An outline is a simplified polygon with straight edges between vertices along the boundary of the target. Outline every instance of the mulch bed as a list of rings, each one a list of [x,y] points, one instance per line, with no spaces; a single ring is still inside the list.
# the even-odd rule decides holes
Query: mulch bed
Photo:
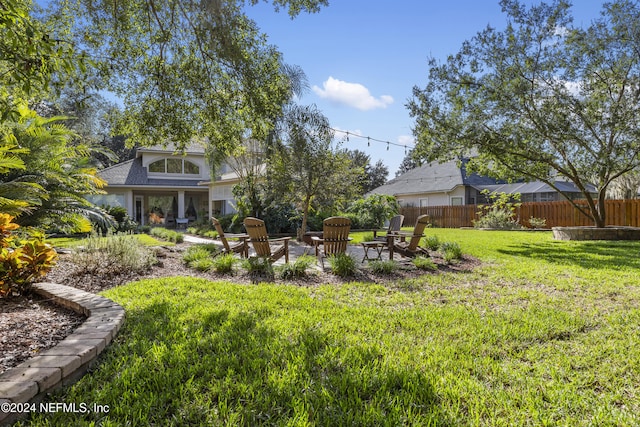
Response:
[[[27,295],[0,300],[0,373],[55,345],[67,336],[84,321],[84,316],[58,306],[35,295]],[[190,243],[184,243],[173,247],[161,248],[158,253],[159,263],[143,275],[125,271],[118,274],[103,275],[87,274],[81,273],[72,261],[72,255],[61,253],[57,266],[42,280],[75,287],[91,293],[95,293],[139,279],[179,276],[198,277],[214,280],[228,280],[237,283],[250,285],[253,279],[247,274],[239,274],[222,276],[214,273],[199,272],[186,266],[182,261],[182,253]],[[412,268],[409,264],[388,276],[372,274],[369,269],[361,269],[356,276],[343,279],[326,272],[315,272],[304,278],[284,281],[277,279],[276,281],[303,286],[315,286],[328,283],[336,284],[356,281],[389,284],[427,274],[451,273],[469,271],[479,265],[479,260],[466,256],[458,264],[448,265],[435,254],[432,258],[438,266],[438,271],[433,273]]]

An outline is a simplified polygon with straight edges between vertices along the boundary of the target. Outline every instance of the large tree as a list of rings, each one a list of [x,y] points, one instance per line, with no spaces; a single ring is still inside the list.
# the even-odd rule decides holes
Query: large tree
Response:
[[[215,151],[228,151],[241,144],[248,137],[263,139],[272,127],[272,118],[278,116],[291,91],[289,80],[282,71],[281,55],[244,11],[245,2],[240,0],[213,0],[195,1],[173,0],[152,0],[141,2],[130,0],[57,0],[52,3],[49,16],[57,22],[59,37],[72,37],[74,45],[83,48],[94,65],[91,69],[94,73],[85,80],[96,88],[110,91],[123,100],[124,108],[115,121],[114,131],[141,145],[171,142],[181,149],[196,139],[206,140],[211,148],[207,153],[215,158]],[[328,0],[273,0],[274,7],[287,9],[292,18],[301,12],[316,12]]]
[[[501,5],[508,18],[504,31],[489,27],[464,43],[460,51],[441,64],[432,59],[426,88],[414,88],[414,95],[407,105],[416,121],[414,132],[417,140],[417,154],[428,161],[461,156],[472,150],[479,154],[470,167],[500,177],[540,180],[555,188],[554,182],[559,175],[573,182],[585,197],[587,206],[571,201],[599,227],[605,226],[604,200],[609,183],[640,165],[640,10],[636,2],[620,0],[604,4],[601,16],[586,28],[573,27],[569,2],[559,1],[527,8],[516,0],[502,0]],[[597,197],[592,197],[588,184],[596,185]]]
[[[359,189],[358,194],[362,195],[382,185],[387,181],[387,177],[389,173],[388,168],[380,159],[373,166],[371,163],[371,156],[360,150],[350,150],[346,149],[345,152],[346,156],[350,159],[352,168],[358,168],[358,171],[353,171],[359,173],[358,182]]]

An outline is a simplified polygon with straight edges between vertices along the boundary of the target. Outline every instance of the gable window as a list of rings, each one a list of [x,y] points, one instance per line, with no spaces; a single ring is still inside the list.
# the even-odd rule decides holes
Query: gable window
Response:
[[[158,160],[149,164],[148,171],[151,173],[184,174],[189,175],[200,175],[200,167],[192,162],[183,159],[175,158],[166,158],[164,159]]]
[[[461,197],[451,197],[451,206],[459,206],[463,205],[463,198]]]

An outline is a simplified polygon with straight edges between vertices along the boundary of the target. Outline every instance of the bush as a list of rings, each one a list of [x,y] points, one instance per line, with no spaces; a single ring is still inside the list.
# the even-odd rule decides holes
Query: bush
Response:
[[[367,228],[366,223],[362,222],[362,219],[359,214],[354,213],[350,212],[344,212],[346,213],[342,213],[339,215],[347,218],[350,219],[351,223],[351,230],[362,229]],[[322,227],[320,227],[320,230],[322,230]]]
[[[440,245],[440,250],[443,256],[443,259],[448,263],[450,263],[462,259],[462,251],[458,243],[454,242],[445,242]]]
[[[19,238],[17,232],[20,226],[13,222],[14,217],[0,212],[0,297],[24,293],[36,279],[45,275],[56,264],[57,254],[51,246],[45,243],[43,234],[35,231],[24,232],[24,238]]]
[[[195,259],[189,263],[189,267],[202,272],[207,272],[211,270],[213,268],[215,268],[215,264],[214,259],[213,259],[209,257],[205,257],[207,258],[203,258]]]
[[[125,207],[119,206],[115,206],[107,208],[107,213],[113,217],[116,222],[116,225],[114,231],[117,232],[129,232],[135,230],[137,227],[137,223],[130,218]]]
[[[399,204],[394,196],[379,194],[374,194],[364,198],[358,199],[351,204],[347,211],[356,215],[359,219],[359,226],[356,228],[381,228],[385,221],[398,214],[399,210]]]
[[[353,276],[358,270],[357,266],[356,261],[351,255],[345,253],[341,253],[336,255],[330,255],[328,258],[332,273],[338,276],[342,277],[346,277]]]
[[[539,229],[546,228],[546,219],[544,218],[540,218],[530,217],[529,222],[531,228],[535,229]]]
[[[181,243],[184,241],[184,237],[183,233],[180,233],[174,230],[170,230],[165,228],[159,227],[155,227],[151,229],[150,234],[155,237],[168,241],[176,243]]]
[[[192,262],[202,259],[211,258],[211,252],[205,248],[199,245],[193,245],[188,248],[183,254],[182,258],[184,262],[190,266]]]
[[[423,256],[418,256],[412,259],[412,263],[419,269],[425,270],[429,270],[433,271],[437,270],[437,266],[434,261],[430,258]]]
[[[274,270],[271,262],[268,258],[262,257],[251,257],[242,261],[242,265],[247,271],[252,279],[253,282],[256,283],[261,280],[273,280],[274,276]]]
[[[153,250],[143,245],[133,234],[117,234],[104,237],[99,237],[95,235],[83,239],[74,256],[73,261],[79,269],[80,274],[119,274],[124,271],[129,272],[143,272],[158,262]]]
[[[262,218],[264,220],[266,228],[271,233],[277,234],[278,233],[295,233],[300,226],[301,221],[298,217],[298,213],[294,206],[283,205],[279,206],[270,207],[266,209]]]
[[[285,264],[278,268],[281,279],[290,279],[306,277],[306,270],[312,266],[316,261],[316,257],[308,255],[304,255],[299,257],[292,263]]]
[[[430,236],[426,236],[423,240],[423,246],[432,251],[436,251],[440,247],[440,243],[439,239],[437,235],[428,235]]]
[[[378,260],[373,260],[368,263],[373,273],[380,274],[389,275],[398,270],[398,265],[395,261],[391,260],[384,260],[386,261]]]
[[[233,268],[240,260],[233,255],[234,254],[229,253],[223,254],[213,259],[213,270],[218,273],[224,274],[233,272]]]
[[[479,219],[473,221],[475,228],[485,228],[505,230],[521,229],[522,227],[513,217],[515,213],[516,207],[520,206],[520,194],[511,194],[490,192],[486,189],[481,192],[488,198],[491,203],[490,205],[479,205],[480,209],[478,212]]]

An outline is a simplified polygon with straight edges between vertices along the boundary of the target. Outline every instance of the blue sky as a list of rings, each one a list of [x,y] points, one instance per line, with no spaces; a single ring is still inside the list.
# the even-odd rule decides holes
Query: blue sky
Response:
[[[333,128],[401,145],[413,146],[412,130],[413,122],[405,106],[415,85],[422,87],[426,85],[428,69],[427,62],[431,56],[441,60],[458,51],[463,41],[471,38],[489,24],[497,28],[503,28],[507,20],[496,0],[399,0],[395,2],[371,0],[330,0],[330,5],[316,14],[309,15],[303,14],[292,20],[284,12],[276,13],[270,5],[263,3],[246,9],[248,14],[268,36],[268,40],[282,52],[286,63],[299,66],[305,71],[311,88],[298,102],[302,104],[315,104],[328,118]],[[389,178],[393,177],[405,154],[404,148],[373,141],[367,146],[367,138],[351,137],[341,147],[363,150],[370,155],[373,163],[381,159],[389,168]],[[575,0],[572,8],[575,24],[586,25],[599,16],[603,1]]]

